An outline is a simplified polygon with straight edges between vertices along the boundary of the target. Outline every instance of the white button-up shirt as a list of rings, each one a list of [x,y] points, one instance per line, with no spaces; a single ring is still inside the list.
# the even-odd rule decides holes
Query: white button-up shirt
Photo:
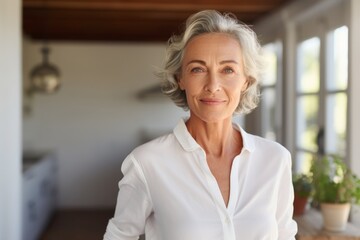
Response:
[[[246,133],[240,126],[234,125],[241,133],[243,141],[243,148],[240,154],[234,158],[231,170],[230,183],[230,195],[228,206],[226,206],[216,180],[209,168],[204,151],[191,136],[182,119],[171,134],[158,138],[135,149],[124,161],[122,166],[123,178],[119,183],[119,191],[114,218],[109,221],[104,240],[123,240],[138,239],[139,235],[145,233],[147,240],[271,240],[279,239],[284,240],[294,239],[297,229],[297,224],[292,220],[293,206],[293,191],[291,179],[291,158],[289,152],[282,146],[274,142],[255,136]]]

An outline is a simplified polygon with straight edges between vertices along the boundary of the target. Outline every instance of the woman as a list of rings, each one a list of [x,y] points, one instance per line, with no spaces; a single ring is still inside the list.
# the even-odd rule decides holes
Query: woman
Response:
[[[292,218],[293,193],[291,179],[291,160],[289,152],[279,144],[248,134],[239,126],[231,122],[234,113],[247,113],[256,107],[258,100],[258,93],[257,89],[261,59],[259,53],[260,48],[254,32],[229,15],[222,15],[215,11],[207,10],[191,16],[187,21],[185,32],[181,36],[170,38],[164,69],[159,76],[165,81],[164,92],[172,98],[177,105],[190,110],[190,116],[186,121],[181,120],[172,133],[154,140],[135,149],[125,160],[122,167],[124,177],[119,184],[119,192],[115,216],[109,222],[104,240],[136,239],[145,232],[146,239],[155,240],[227,240],[244,239],[248,240],[271,239],[293,239],[298,228]]]

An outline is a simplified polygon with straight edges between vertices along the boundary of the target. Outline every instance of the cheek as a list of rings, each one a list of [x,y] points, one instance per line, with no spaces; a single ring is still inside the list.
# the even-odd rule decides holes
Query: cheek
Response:
[[[227,83],[227,88],[233,91],[234,91],[235,94],[239,94],[246,90],[247,86],[246,80],[240,80],[235,81],[230,81],[228,85]]]
[[[200,81],[196,81],[196,79],[187,79],[185,83],[185,81],[182,82],[183,91],[184,89],[187,94],[187,95],[192,96],[190,95],[198,94],[203,88],[203,86]]]
[[[235,105],[238,105],[240,101],[242,93],[241,91],[238,91],[233,94],[233,98],[235,99]]]
[[[244,79],[241,83],[237,82],[233,82],[232,84],[228,85],[228,88],[231,93],[232,97],[236,103],[237,105],[240,101],[241,95],[243,94],[247,87]]]

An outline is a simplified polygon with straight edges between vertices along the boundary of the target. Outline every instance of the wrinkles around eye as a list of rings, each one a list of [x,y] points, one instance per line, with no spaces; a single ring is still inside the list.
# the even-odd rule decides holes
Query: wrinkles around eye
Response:
[[[195,68],[191,68],[190,72],[193,73],[200,73],[205,72],[205,70],[199,67],[193,67]]]

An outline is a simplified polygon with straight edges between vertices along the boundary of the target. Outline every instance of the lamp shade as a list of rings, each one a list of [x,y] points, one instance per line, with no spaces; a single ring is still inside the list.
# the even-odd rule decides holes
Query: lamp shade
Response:
[[[60,73],[57,67],[49,63],[48,59],[49,49],[45,46],[42,50],[43,58],[43,62],[40,64],[34,67],[30,74],[30,80],[31,90],[33,91],[47,93],[52,93],[58,91],[60,87]]]

